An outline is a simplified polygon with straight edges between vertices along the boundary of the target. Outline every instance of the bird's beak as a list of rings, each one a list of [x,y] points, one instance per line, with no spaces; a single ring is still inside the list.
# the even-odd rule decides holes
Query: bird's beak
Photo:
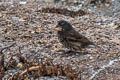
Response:
[[[55,30],[59,32],[62,31],[62,28],[58,27],[56,27]]]

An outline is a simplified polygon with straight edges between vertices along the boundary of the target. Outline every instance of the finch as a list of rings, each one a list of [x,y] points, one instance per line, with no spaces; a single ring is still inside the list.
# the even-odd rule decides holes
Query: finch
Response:
[[[64,20],[60,20],[60,22],[59,20],[55,29],[57,31],[57,35],[59,40],[63,45],[65,47],[71,50],[72,51],[80,52],[83,48],[85,48],[90,45],[94,45],[95,44],[87,39],[89,38],[86,38],[86,37],[82,35],[74,29],[70,23]]]

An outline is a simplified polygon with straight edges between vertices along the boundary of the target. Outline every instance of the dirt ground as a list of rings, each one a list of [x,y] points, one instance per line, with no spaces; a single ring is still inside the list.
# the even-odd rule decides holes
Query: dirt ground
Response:
[[[119,17],[110,17],[94,14],[87,11],[82,10],[78,11],[74,11],[69,9],[68,6],[40,4],[41,3],[29,3],[25,5],[16,4],[12,5],[7,4],[3,5],[0,5],[0,54],[1,52],[0,59],[0,78],[4,80],[30,80],[34,78],[34,79],[38,80],[39,77],[43,77],[47,76],[52,77],[56,76],[61,78],[57,80],[69,80],[67,79],[74,80],[119,80],[120,78],[120,33],[119,24],[120,20]],[[55,27],[57,23],[57,21],[61,20],[61,19],[69,21],[78,32],[85,36],[90,40],[100,47],[100,48],[96,47],[92,48],[87,48],[79,53],[73,52],[69,52],[69,50],[63,47],[61,43],[59,42],[57,38],[57,34],[55,30]],[[80,15],[75,15],[78,14]]]

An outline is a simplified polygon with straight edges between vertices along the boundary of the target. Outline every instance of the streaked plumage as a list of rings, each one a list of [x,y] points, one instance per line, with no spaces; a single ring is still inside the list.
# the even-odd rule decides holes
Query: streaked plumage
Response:
[[[58,23],[56,27],[56,31],[58,31],[58,38],[61,43],[67,48],[68,48],[73,51],[81,51],[81,49],[87,47],[89,45],[93,45],[95,44],[87,39],[87,38],[76,31],[75,30],[70,23],[64,20],[60,20],[59,22],[58,20]]]

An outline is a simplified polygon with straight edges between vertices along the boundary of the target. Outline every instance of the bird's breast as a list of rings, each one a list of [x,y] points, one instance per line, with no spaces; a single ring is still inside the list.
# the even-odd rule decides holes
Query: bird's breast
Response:
[[[69,48],[70,48],[70,43],[68,39],[67,41],[67,36],[63,35],[58,35],[59,40],[63,45],[64,47]]]

